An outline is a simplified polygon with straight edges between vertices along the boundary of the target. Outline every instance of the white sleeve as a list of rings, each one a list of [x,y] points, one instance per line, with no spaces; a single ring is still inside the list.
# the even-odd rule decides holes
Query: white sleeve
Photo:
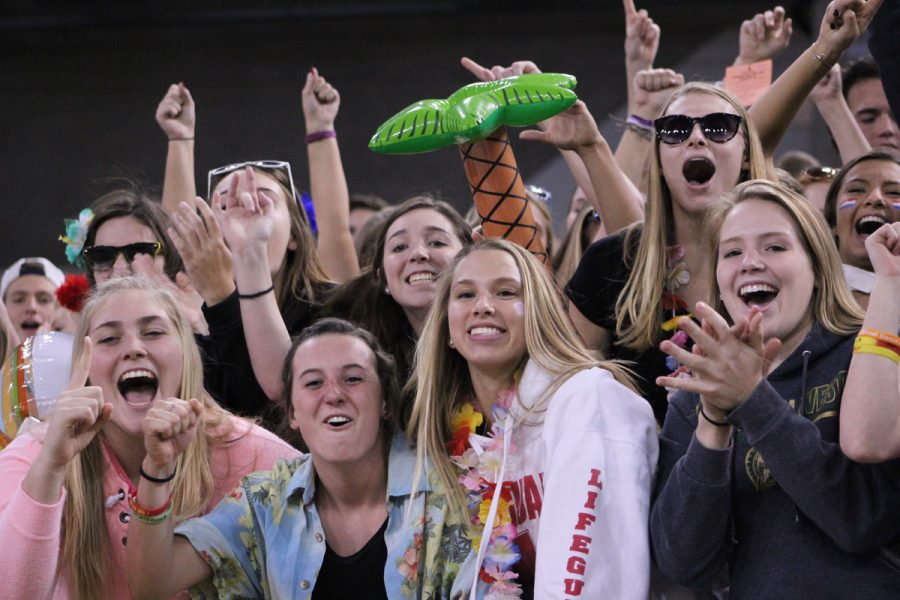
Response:
[[[647,599],[649,590],[650,564],[648,521],[651,488],[658,452],[656,425],[649,405],[601,371],[595,369],[572,377],[552,398],[542,434],[544,447],[544,494],[538,536],[535,590],[535,598],[587,598]]]

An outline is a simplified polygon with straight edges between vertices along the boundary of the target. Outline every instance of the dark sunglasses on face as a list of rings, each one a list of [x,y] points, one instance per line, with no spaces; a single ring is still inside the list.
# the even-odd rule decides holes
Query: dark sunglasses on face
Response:
[[[293,198],[297,200],[297,194],[292,175],[290,164],[286,161],[268,160],[263,160],[259,161],[250,161],[230,164],[213,169],[208,172],[208,188],[207,199],[211,201],[213,191],[221,180],[231,173],[249,166],[264,171],[281,171],[286,173],[290,186],[290,191]]]
[[[88,268],[94,271],[102,271],[112,269],[120,253],[125,259],[130,266],[137,254],[145,254],[155,258],[162,249],[162,244],[158,242],[140,242],[119,246],[92,246],[84,249],[84,254]]]
[[[717,143],[724,143],[734,138],[739,130],[742,119],[739,115],[724,113],[712,113],[701,117],[691,117],[684,115],[668,115],[655,120],[654,123],[657,137],[660,142],[670,145],[680,144],[689,138],[693,130],[695,124],[699,124],[702,133],[707,140]]]

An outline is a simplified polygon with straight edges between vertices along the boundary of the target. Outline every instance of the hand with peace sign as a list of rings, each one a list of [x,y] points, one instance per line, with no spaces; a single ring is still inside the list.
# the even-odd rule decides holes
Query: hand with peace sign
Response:
[[[101,388],[87,385],[91,362],[93,345],[91,339],[86,336],[82,351],[75,362],[67,389],[59,395],[55,409],[50,418],[42,449],[23,482],[23,488],[34,500],[47,504],[55,503],[59,498],[68,465],[91,441],[109,419],[112,412],[112,405],[105,402]]]

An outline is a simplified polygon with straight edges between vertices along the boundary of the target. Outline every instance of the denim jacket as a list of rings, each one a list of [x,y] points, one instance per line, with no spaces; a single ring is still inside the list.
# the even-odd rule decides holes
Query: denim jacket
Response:
[[[184,536],[213,568],[213,584],[221,597],[289,599],[311,598],[317,576],[325,555],[324,531],[315,506],[315,474],[311,458],[307,455],[289,461],[279,461],[271,471],[251,474],[209,514],[184,522],[175,533]],[[446,498],[435,476],[423,477],[416,493],[412,496],[415,454],[398,435],[393,441],[389,456],[387,491],[388,524],[384,535],[387,552],[384,574],[384,586],[389,598],[458,598],[471,579],[459,578],[459,585],[455,585],[460,569],[471,553],[465,524],[451,522]],[[203,597],[202,589],[191,590],[195,597]]]

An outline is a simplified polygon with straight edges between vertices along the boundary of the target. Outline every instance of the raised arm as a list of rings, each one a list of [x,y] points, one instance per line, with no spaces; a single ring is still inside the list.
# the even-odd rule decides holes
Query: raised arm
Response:
[[[898,386],[898,365],[883,355],[855,352],[847,376],[840,414],[840,440],[842,449],[851,459],[861,462],[879,462],[900,457],[900,390]],[[900,325],[900,221],[883,226],[867,238],[865,244],[876,275],[863,325],[863,330],[880,331],[896,336]]]
[[[615,161],[645,199],[648,190],[650,155],[654,147],[653,138],[655,133],[652,121],[658,117],[662,107],[673,93],[684,84],[684,76],[670,69],[648,69],[637,72],[633,84],[633,104],[621,138],[615,152]]]
[[[749,114],[758,131],[764,152],[767,157],[771,157],[798,110],[815,85],[838,61],[843,53],[867,26],[883,0],[833,0],[827,6],[816,41],[794,61],[791,65],[756,102],[750,109]]]
[[[633,223],[643,219],[642,195],[619,167],[607,142],[602,136],[584,102],[578,101],[566,111],[547,121],[545,131],[535,130],[524,130],[519,137],[523,140],[534,140],[555,145],[562,150],[574,151],[584,164],[598,202],[595,207],[600,214],[609,235]]]
[[[337,282],[347,281],[359,274],[359,268],[349,224],[349,194],[337,140],[334,131],[334,124],[340,105],[340,96],[337,90],[312,68],[308,74],[302,93],[302,103],[307,135],[307,149],[311,192],[318,228],[317,248],[326,273]]]
[[[792,19],[785,17],[785,11],[783,7],[777,5],[775,8],[758,14],[742,23],[739,36],[739,54],[733,65],[749,64],[773,58],[784,50],[789,44],[792,33]]]
[[[635,78],[638,72],[652,68],[657,54],[660,40],[660,28],[650,17],[646,9],[636,10],[634,0],[623,0],[626,33],[624,46],[625,56],[627,103],[629,114],[635,114]]]
[[[240,311],[243,331],[256,380],[268,398],[273,400],[280,397],[282,387],[280,379],[281,367],[290,347],[290,335],[278,307],[274,293],[257,294],[261,291],[271,289],[273,285],[267,254],[267,244],[274,227],[275,209],[272,198],[258,191],[253,171],[249,168],[232,176],[230,188],[223,198],[217,192],[212,199],[213,211],[232,254],[237,294],[240,299]],[[240,298],[241,294],[253,296],[248,298]]]
[[[162,207],[169,214],[174,212],[181,201],[189,201],[196,196],[194,165],[195,103],[189,91],[183,83],[171,85],[157,107],[156,120],[168,139],[168,146],[162,196]]]
[[[841,71],[839,65],[835,65],[814,87],[810,95],[833,137],[843,165],[858,156],[870,151],[871,147],[852,114],[842,93]]]
[[[157,401],[148,411],[143,423],[145,446],[147,453],[141,466],[141,474],[136,497],[132,502],[133,515],[128,527],[128,544],[126,550],[126,570],[129,587],[136,599],[165,599],[204,581],[211,576],[212,570],[188,541],[174,535],[174,518],[172,514],[172,477],[175,473],[177,459],[194,437],[203,408],[198,400],[169,399]]]

